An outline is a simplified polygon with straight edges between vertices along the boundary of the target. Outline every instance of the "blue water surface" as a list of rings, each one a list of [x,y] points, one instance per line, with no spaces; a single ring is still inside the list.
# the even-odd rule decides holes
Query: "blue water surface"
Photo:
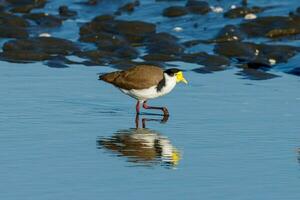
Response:
[[[0,199],[11,200],[54,200],[61,199],[84,200],[103,199],[107,200],[156,199],[196,200],[200,199],[219,200],[263,200],[267,199],[278,200],[300,200],[300,170],[298,161],[300,142],[300,82],[299,77],[293,76],[276,69],[271,71],[279,78],[261,81],[248,80],[236,75],[239,69],[233,68],[225,71],[209,74],[198,74],[190,70],[200,66],[184,63],[172,63],[184,68],[188,85],[179,84],[170,95],[148,102],[152,105],[167,105],[171,114],[167,122],[149,121],[145,125],[152,134],[164,141],[178,152],[177,164],[168,164],[160,157],[155,158],[155,162],[136,162],[136,157],[99,146],[101,138],[112,138],[135,127],[135,101],[124,95],[112,86],[98,80],[97,74],[116,70],[108,66],[88,67],[77,65],[62,69],[50,68],[41,63],[19,64],[0,62]],[[276,5],[285,4],[286,8],[278,5],[277,11],[282,14],[294,9],[298,1],[272,2]],[[145,9],[150,17],[146,18],[144,10],[137,10],[136,14],[121,16],[129,19],[138,16],[150,21],[157,18],[149,13],[158,11],[151,9]],[[63,29],[67,31],[51,33],[66,37],[70,33],[70,39],[77,40],[78,30]],[[160,28],[167,31],[174,27],[170,19],[165,19]],[[188,39],[192,36],[192,32],[173,33]],[[78,21],[67,21],[63,26],[77,27]],[[162,119],[159,115],[143,115],[139,118]],[[57,1],[54,1],[46,5],[50,12],[57,5]],[[91,14],[82,12],[83,20],[90,21]],[[281,67],[299,63],[299,57],[295,57],[291,62]],[[157,8],[150,1],[145,1],[144,7]],[[220,4],[229,6],[229,2],[221,1]],[[269,4],[269,1],[256,1],[262,4]],[[78,4],[71,4],[71,8],[78,8]],[[171,3],[161,2],[162,7]],[[170,4],[182,4],[181,0]],[[232,4],[239,1],[229,1]],[[294,41],[294,46],[300,42]]]

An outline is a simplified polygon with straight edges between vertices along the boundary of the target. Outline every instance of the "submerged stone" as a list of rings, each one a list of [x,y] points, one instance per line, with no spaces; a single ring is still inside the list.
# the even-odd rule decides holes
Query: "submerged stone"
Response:
[[[238,7],[230,10],[225,13],[224,12],[224,17],[231,18],[237,18],[244,17],[248,14],[255,14],[260,13],[264,11],[264,8],[258,7],[257,8],[256,6],[251,8],[247,7]]]
[[[102,15],[104,16],[99,16],[95,18],[90,22],[83,25],[80,29],[80,38],[88,37],[90,38],[99,34],[106,33],[112,34],[123,37],[124,38],[130,43],[133,45],[139,45],[151,34],[155,33],[156,31],[156,26],[155,24],[139,21],[137,21],[115,20],[113,16],[107,15]]]
[[[207,54],[206,52],[197,52],[199,53],[186,54],[182,55],[182,61],[191,63],[195,63],[208,67],[224,66],[228,66],[230,64],[230,60],[224,56],[214,55]]]
[[[33,9],[38,8],[42,8],[46,5],[47,1],[48,0],[5,0],[10,3],[13,7],[10,11],[12,12],[21,13],[28,13]]]
[[[272,16],[268,17],[261,17],[241,24],[240,26],[241,30],[251,37],[268,37],[273,38],[286,36],[298,34],[300,33],[300,17],[295,17],[297,16],[292,17],[278,16]]]
[[[44,27],[56,27],[61,26],[63,20],[53,15],[50,15],[46,13],[33,13],[31,14],[23,15],[26,16],[24,17],[33,21],[38,25]]]
[[[216,42],[221,42],[236,41],[240,41],[246,38],[246,34],[242,32],[239,28],[239,27],[232,25],[226,25],[225,27],[221,29],[214,39],[211,39],[211,41]]]
[[[84,58],[89,59],[92,63],[101,65],[105,65],[112,62],[113,60],[117,60],[118,59],[114,57],[114,53],[112,52],[105,51],[99,50],[90,50],[86,51],[78,52],[76,55],[82,58]]]
[[[48,60],[51,56],[62,55],[71,55],[80,50],[73,42],[64,39],[51,37],[37,37],[35,38],[22,39],[7,41],[9,42],[4,43],[3,48],[3,52],[2,57],[17,61],[21,61],[24,60],[29,61],[33,61]]]
[[[292,75],[300,76],[300,67],[298,67],[293,69],[287,72],[290,74],[294,74]]]
[[[200,14],[203,15],[211,11],[211,9],[209,5],[206,1],[192,0],[188,0],[185,6],[187,7],[189,11],[196,14]]]
[[[149,61],[159,61],[164,62],[173,61],[177,61],[181,60],[178,56],[172,55],[162,54],[155,53],[151,54],[148,54],[142,57],[144,59],[142,60]]]
[[[242,62],[247,63],[247,66],[251,68],[270,67],[276,63],[281,63],[286,62],[292,57],[296,55],[300,50],[300,48],[292,46],[286,45],[278,45],[258,44],[247,42],[240,42],[234,41],[236,42],[231,42],[221,43],[216,45],[214,51],[218,54],[231,58],[235,58]]]
[[[229,42],[226,42],[217,44],[214,49],[214,52],[220,55],[222,55],[231,58],[246,58],[250,59],[254,57],[255,57],[256,50],[255,45],[254,43],[244,42],[233,41]]]
[[[118,33],[122,35],[128,39],[131,43],[140,43],[144,41],[149,35],[155,33],[156,31],[156,26],[155,24],[139,21],[130,21],[120,20],[116,20],[114,25],[113,28],[112,32]]]
[[[27,28],[29,25],[29,24],[26,20],[21,17],[9,13],[5,13],[4,12],[0,13],[0,37],[3,38],[24,38],[28,37],[28,33]]]
[[[267,72],[254,69],[248,68],[244,68],[244,69],[236,73],[236,75],[239,75],[245,77],[246,79],[257,80],[266,80],[276,78],[280,76],[273,74]]]
[[[115,50],[124,46],[129,46],[129,43],[122,37],[117,35],[106,33],[99,33],[101,34],[94,35],[95,40],[94,41],[98,48],[104,50],[111,51]]]
[[[145,42],[147,51],[150,54],[162,54],[176,56],[181,55],[184,51],[184,47],[176,41],[179,40],[174,36],[170,34],[166,33],[157,33],[150,36],[149,36]]]
[[[139,0],[135,0],[132,2],[126,3],[126,4],[120,7],[119,7],[117,12],[119,13],[123,12],[127,12],[130,13],[134,11],[135,7],[139,6],[140,4]]]
[[[222,71],[227,69],[227,67],[223,66],[206,66],[198,68],[191,70],[197,73],[203,74],[214,73],[212,72]]]
[[[163,16],[168,17],[177,17],[182,16],[188,14],[188,10],[184,7],[180,6],[172,6],[170,7],[169,7],[163,10]]]
[[[77,12],[69,9],[66,5],[61,6],[59,8],[59,12],[60,16],[67,17],[73,17],[77,15]]]

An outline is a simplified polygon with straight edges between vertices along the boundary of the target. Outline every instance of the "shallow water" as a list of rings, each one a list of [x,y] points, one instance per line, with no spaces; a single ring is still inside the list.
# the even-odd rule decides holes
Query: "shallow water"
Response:
[[[58,69],[48,68],[39,64],[25,65],[1,63],[2,72],[0,80],[0,111],[1,133],[0,138],[1,178],[1,199],[116,199],[121,197],[125,199],[137,198],[150,199],[156,198],[163,199],[199,199],[199,197],[206,199],[299,199],[299,168],[297,150],[300,144],[298,120],[300,116],[299,107],[300,103],[299,78],[285,74],[280,78],[260,82],[239,79],[233,74],[235,69],[209,75],[200,75],[187,71],[186,77],[190,82],[188,86],[180,85],[169,95],[151,102],[156,105],[168,105],[171,115],[165,125],[155,121],[146,122],[146,128],[169,140],[171,145],[181,153],[177,166],[164,165],[161,160],[151,164],[129,162],[129,158],[105,148],[98,149],[99,138],[110,138],[122,130],[127,130],[135,127],[134,101],[125,96],[111,86],[98,81],[96,74],[100,68],[89,68],[78,66],[66,69]],[[141,117],[161,119],[160,116],[145,115]]]
[[[149,102],[150,105],[167,105],[171,115],[165,123],[161,123],[162,116],[145,114],[140,116],[139,127],[143,118],[155,120],[145,122],[146,129],[136,129],[135,102],[111,86],[97,80],[97,73],[115,70],[109,67],[87,67],[76,65],[62,69],[49,68],[42,63],[18,64],[0,62],[0,199],[10,200],[23,199],[37,200],[44,199],[103,199],[107,200],[114,199],[226,199],[230,200],[251,199],[295,200],[300,198],[299,154],[300,142],[300,108],[299,77],[286,74],[281,71],[299,64],[299,56],[271,71],[280,77],[274,79],[259,81],[248,80],[235,75],[240,70],[235,68],[210,74],[200,74],[190,71],[200,66],[186,63],[175,62],[169,63],[184,67],[188,85],[179,84],[171,94]],[[295,8],[297,1],[280,2],[275,0],[274,5],[280,5],[273,11],[283,15]],[[156,11],[150,1],[145,1],[146,12],[138,9],[136,14],[121,16],[131,20],[136,16],[143,18]],[[64,29],[52,34],[76,40],[78,30]],[[160,30],[169,31],[178,23],[166,18],[160,26]],[[195,33],[190,32],[173,33],[188,39]],[[82,12],[82,19],[88,21],[93,13]],[[80,22],[69,21],[63,25],[73,27]],[[210,36],[214,30],[212,26],[209,32],[202,34],[204,38]],[[58,2],[46,4],[50,11]],[[207,21],[201,17],[208,27],[215,20]],[[221,16],[216,26],[223,27]],[[292,41],[292,45],[299,45],[299,41]],[[269,1],[257,1],[267,5]],[[157,17],[150,18],[144,19],[151,21]],[[220,2],[224,6],[230,3]],[[69,8],[78,8],[76,4]],[[207,51],[206,46],[200,46]]]

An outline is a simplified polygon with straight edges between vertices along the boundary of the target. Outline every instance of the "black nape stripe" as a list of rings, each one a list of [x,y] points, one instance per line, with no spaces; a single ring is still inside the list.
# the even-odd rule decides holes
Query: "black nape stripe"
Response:
[[[166,81],[164,75],[163,78],[158,84],[156,88],[158,93],[159,92],[160,92],[165,85],[166,85]]]
[[[182,70],[175,68],[171,68],[164,71],[164,73],[168,74],[170,76],[175,76],[173,75],[177,73]]]

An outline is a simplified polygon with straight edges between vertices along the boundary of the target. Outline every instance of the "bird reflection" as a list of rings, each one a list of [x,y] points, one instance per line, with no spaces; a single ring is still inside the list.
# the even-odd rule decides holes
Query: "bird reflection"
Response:
[[[153,119],[145,118],[141,119],[142,128],[139,128],[140,120],[138,114],[135,121],[136,123],[136,128],[125,129],[123,130],[118,130],[113,136],[104,138],[100,138],[96,141],[99,149],[105,149],[116,154],[116,156],[122,156],[127,157],[127,161],[132,163],[136,166],[148,166],[161,165],[167,167],[174,167],[178,165],[180,158],[180,154],[178,150],[172,145],[170,140],[156,131],[146,128],[146,122],[151,121],[159,121],[163,123],[167,122],[169,116],[165,116],[161,119]]]

